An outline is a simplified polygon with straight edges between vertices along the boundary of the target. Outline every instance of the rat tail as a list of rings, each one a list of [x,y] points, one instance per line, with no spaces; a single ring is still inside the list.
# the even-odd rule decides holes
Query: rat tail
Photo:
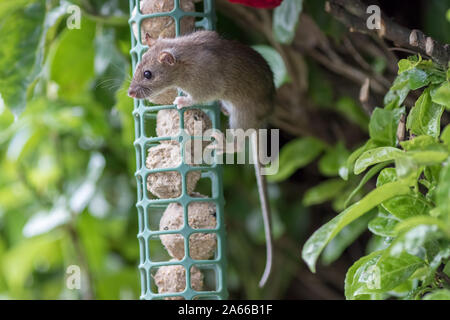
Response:
[[[259,283],[259,287],[263,287],[266,283],[269,277],[271,272],[273,259],[272,238],[271,228],[270,213],[270,206],[268,202],[266,181],[264,177],[261,173],[261,164],[259,160],[258,137],[258,133],[254,132],[251,137],[252,137],[251,141],[253,157],[254,161],[255,172],[260,200],[264,225],[265,234],[266,242],[266,263],[264,271],[261,279]]]

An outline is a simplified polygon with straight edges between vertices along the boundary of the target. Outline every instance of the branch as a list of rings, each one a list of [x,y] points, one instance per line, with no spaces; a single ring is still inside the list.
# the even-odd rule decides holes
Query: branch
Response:
[[[331,14],[345,25],[349,27],[351,31],[356,31],[373,35],[393,41],[398,46],[416,51],[422,54],[430,57],[437,63],[446,67],[450,60],[450,44],[444,45],[426,35],[421,31],[416,29],[411,30],[394,22],[382,12],[381,15],[381,28],[378,30],[368,30],[366,22],[370,15],[366,11],[366,6],[358,0],[329,0],[325,6],[325,10]]]

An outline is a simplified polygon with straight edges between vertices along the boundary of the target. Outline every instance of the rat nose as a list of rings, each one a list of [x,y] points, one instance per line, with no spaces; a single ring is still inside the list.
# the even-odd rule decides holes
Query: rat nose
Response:
[[[137,94],[137,90],[133,88],[130,87],[128,91],[128,95],[129,97],[136,98]]]

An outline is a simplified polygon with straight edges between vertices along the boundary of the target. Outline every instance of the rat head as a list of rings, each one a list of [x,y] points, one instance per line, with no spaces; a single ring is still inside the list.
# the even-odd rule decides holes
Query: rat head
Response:
[[[177,60],[173,52],[172,48],[168,47],[164,44],[162,39],[154,40],[147,33],[146,40],[149,50],[143,55],[142,60],[136,69],[128,91],[128,95],[133,98],[142,99],[154,96],[171,87],[175,87],[176,74],[178,70]]]

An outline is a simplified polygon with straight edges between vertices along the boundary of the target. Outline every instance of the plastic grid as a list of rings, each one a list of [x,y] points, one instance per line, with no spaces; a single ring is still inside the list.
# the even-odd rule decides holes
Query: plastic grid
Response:
[[[136,161],[137,169],[136,173],[138,196],[137,202],[139,230],[138,237],[140,249],[140,262],[139,266],[141,282],[141,299],[160,299],[168,297],[181,296],[186,300],[195,298],[218,299],[224,299],[228,297],[226,282],[225,230],[223,212],[224,203],[222,183],[222,166],[214,163],[210,166],[190,166],[183,161],[178,167],[152,170],[148,169],[145,164],[147,150],[161,141],[177,138],[180,143],[182,160],[184,158],[185,142],[200,137],[190,137],[184,130],[184,111],[194,108],[201,108],[211,119],[213,128],[220,129],[220,110],[216,104],[189,107],[179,110],[174,105],[147,106],[144,100],[135,99],[133,115],[135,123],[135,138],[134,145],[136,152]],[[180,0],[174,0],[174,7],[172,11],[153,14],[141,14],[139,5],[134,18],[132,12],[140,0],[130,0],[130,24],[132,48],[130,52],[134,71],[148,47],[141,44],[141,24],[144,19],[165,16],[171,16],[176,22],[176,36],[180,35],[180,19],[186,16],[193,16],[201,19],[195,23],[195,27],[210,30],[215,28],[215,15],[214,0],[203,0],[203,12],[183,12],[180,7]],[[183,292],[161,294],[151,291],[155,287],[152,272],[159,267],[168,265],[181,265],[188,271],[193,265],[201,270],[205,267],[212,268],[215,272],[215,281],[216,289],[212,291],[195,291],[191,286],[191,271],[186,273],[186,286]],[[180,197],[167,199],[151,199],[147,193],[146,182],[149,174],[164,171],[178,171],[182,178],[182,193]],[[185,258],[179,261],[164,261],[160,262],[152,261],[150,254],[150,239],[165,234],[181,234],[184,238],[184,244]],[[172,202],[177,202],[183,206],[184,216],[184,226],[181,230],[152,231],[149,224],[150,210],[156,207],[165,207]],[[163,109],[173,109],[178,110],[181,128],[179,137],[147,137],[145,131],[146,121],[156,121],[156,112]],[[210,201],[216,205],[216,218],[217,224],[215,229],[192,229],[188,223],[188,206],[190,202]],[[194,233],[212,233],[216,233],[217,245],[215,256],[213,260],[193,260],[189,254],[189,236]],[[186,182],[186,173],[196,170],[202,170],[201,178],[211,178],[211,198],[193,198],[187,193]],[[135,39],[132,29],[132,23],[137,23],[139,39]]]

